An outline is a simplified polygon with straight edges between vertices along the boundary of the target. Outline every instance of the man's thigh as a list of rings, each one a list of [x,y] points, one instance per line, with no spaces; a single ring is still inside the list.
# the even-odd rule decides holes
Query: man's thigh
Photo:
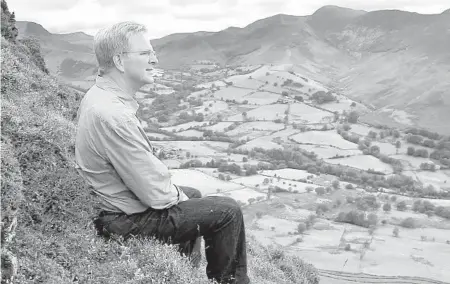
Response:
[[[228,197],[216,196],[209,196],[209,197],[189,199],[159,213],[151,212],[135,217],[133,222],[140,227],[137,230],[139,235],[144,235],[149,236],[153,235],[166,240],[170,238],[172,242],[179,243],[189,241],[205,235],[212,234],[214,230],[219,230],[218,225],[226,226],[228,222],[232,222],[234,217],[241,212],[240,207],[234,199]]]

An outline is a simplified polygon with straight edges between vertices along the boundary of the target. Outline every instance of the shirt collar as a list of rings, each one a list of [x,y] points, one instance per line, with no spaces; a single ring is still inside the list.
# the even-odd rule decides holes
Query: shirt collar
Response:
[[[112,80],[108,78],[104,77],[100,75],[97,75],[95,85],[96,83],[96,86],[104,90],[113,92],[125,105],[133,110],[133,111],[135,115],[139,107],[139,105],[132,95],[126,92],[121,88]]]

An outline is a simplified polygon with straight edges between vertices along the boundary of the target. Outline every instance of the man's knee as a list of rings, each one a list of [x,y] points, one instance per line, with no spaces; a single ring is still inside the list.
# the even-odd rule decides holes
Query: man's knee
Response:
[[[226,196],[219,196],[215,198],[220,198],[220,202],[226,211],[227,210],[234,213],[232,214],[236,216],[238,215],[242,215],[242,211],[241,207],[238,202],[234,199],[230,197]]]
[[[190,199],[195,198],[202,198],[202,195],[200,191],[194,188],[186,186],[178,186]]]
[[[191,194],[190,198],[202,198],[202,194],[201,193],[198,189],[192,188],[191,190],[192,192],[192,196]]]

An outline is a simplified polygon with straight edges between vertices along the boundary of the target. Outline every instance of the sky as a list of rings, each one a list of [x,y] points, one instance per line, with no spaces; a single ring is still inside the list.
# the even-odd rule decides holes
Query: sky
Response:
[[[94,36],[99,29],[123,21],[135,21],[148,26],[151,38],[160,38],[169,34],[202,31],[220,31],[231,26],[238,27],[244,27],[257,20],[279,14],[284,14],[300,16],[311,15],[318,9],[326,5],[332,5],[367,11],[396,9],[424,14],[439,14],[450,7],[450,0],[312,0],[308,1],[302,0],[149,0],[32,0],[7,0],[9,10],[16,13],[16,20],[23,21],[32,21],[40,24],[51,33],[68,33],[81,31]]]

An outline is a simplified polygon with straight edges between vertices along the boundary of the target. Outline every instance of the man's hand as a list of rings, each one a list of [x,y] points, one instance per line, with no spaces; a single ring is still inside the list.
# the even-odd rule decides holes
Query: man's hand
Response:
[[[161,159],[165,159],[166,158],[166,154],[164,150],[165,149],[154,147],[153,148],[153,155],[157,157],[157,158],[161,160]]]

